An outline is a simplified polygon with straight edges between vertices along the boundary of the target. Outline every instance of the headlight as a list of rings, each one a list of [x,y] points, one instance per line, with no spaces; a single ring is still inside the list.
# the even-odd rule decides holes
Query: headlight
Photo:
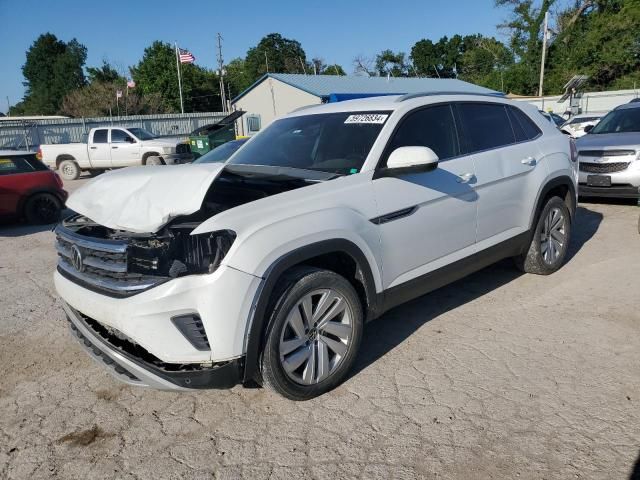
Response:
[[[175,153],[176,150],[175,147],[162,147],[162,153],[165,154],[170,154]]]
[[[192,228],[170,228],[169,232],[160,237],[140,239],[132,239],[129,250],[129,262],[130,272],[146,275],[155,275],[173,277],[173,278],[186,275],[212,273],[218,268],[236,238],[235,231],[225,230],[196,235],[191,235]]]
[[[171,266],[169,273],[170,276],[178,276],[182,274],[212,273],[217,269],[228,252],[236,237],[235,232],[227,230],[195,235],[186,232],[176,236],[176,244],[177,248],[175,260]]]

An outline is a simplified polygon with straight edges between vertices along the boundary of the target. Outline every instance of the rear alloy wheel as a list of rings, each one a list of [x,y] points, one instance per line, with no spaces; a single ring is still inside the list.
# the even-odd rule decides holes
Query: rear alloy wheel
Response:
[[[59,220],[62,207],[60,200],[52,194],[46,193],[40,193],[34,195],[28,199],[25,205],[25,216],[28,222],[32,224],[48,224],[57,222]]]
[[[64,180],[73,180],[77,179],[80,175],[81,171],[77,163],[73,160],[63,160],[59,165],[60,174]]]
[[[317,396],[333,388],[341,382],[355,360],[362,333],[363,313],[357,293],[348,281],[334,272],[307,267],[297,269],[285,278],[282,286],[284,290],[273,310],[265,347],[262,355],[261,370],[264,383],[285,397],[295,400],[303,400]]]
[[[571,218],[570,213],[564,201],[558,197],[552,197],[546,203],[540,215],[531,243],[527,252],[516,259],[516,263],[521,270],[528,273],[547,275],[558,270],[562,264],[566,256],[570,239],[571,229]]]

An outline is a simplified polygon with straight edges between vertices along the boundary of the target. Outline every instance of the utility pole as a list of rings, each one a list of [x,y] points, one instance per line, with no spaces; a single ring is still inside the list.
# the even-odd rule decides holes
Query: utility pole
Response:
[[[223,39],[220,33],[217,33],[217,43],[218,53],[217,57],[218,61],[219,71],[220,92],[221,96],[222,108],[223,112],[227,112],[227,104],[225,88],[224,83],[224,75],[225,73],[224,68],[224,64],[222,52],[222,41]]]
[[[547,46],[548,28],[548,24],[549,12],[547,11],[544,18],[543,42],[541,62],[540,76],[539,85],[539,96],[542,98],[543,94],[544,72]]]
[[[9,96],[6,96],[7,104],[7,116],[10,116],[10,103]],[[635,86],[634,84],[634,88],[635,90]]]

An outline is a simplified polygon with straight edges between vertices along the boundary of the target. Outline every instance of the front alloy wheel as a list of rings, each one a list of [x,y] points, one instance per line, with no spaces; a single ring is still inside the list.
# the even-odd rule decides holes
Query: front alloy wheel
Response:
[[[281,364],[288,377],[294,381],[304,385],[317,384],[330,376],[343,360],[352,338],[352,320],[353,314],[344,296],[333,289],[320,289],[311,292],[303,296],[290,311],[281,334],[279,351]]]
[[[274,301],[271,307],[265,342],[261,355],[260,370],[262,383],[285,397],[295,400],[303,400],[315,397],[332,389],[342,381],[355,361],[362,334],[363,322],[363,311],[359,296],[352,284],[343,277],[334,272],[313,267],[301,266],[293,269],[285,274],[274,291]]]

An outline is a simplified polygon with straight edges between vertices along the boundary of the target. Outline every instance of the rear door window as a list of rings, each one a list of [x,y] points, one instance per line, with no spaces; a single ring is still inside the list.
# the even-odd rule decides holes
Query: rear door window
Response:
[[[133,138],[126,132],[122,130],[114,129],[112,130],[111,131],[111,143],[133,143]]]
[[[509,119],[505,105],[500,104],[482,103],[459,103],[457,108],[463,131],[463,145],[464,153],[472,153],[501,147],[513,144],[516,140],[514,132]]]
[[[108,130],[106,129],[98,129],[100,130],[95,130],[93,136],[93,143],[108,143]]]
[[[403,118],[392,139],[387,150],[389,154],[399,147],[410,146],[421,146],[428,147],[435,152],[440,160],[444,160],[460,155],[456,126],[452,110],[450,104],[444,104],[418,110],[410,113]]]

